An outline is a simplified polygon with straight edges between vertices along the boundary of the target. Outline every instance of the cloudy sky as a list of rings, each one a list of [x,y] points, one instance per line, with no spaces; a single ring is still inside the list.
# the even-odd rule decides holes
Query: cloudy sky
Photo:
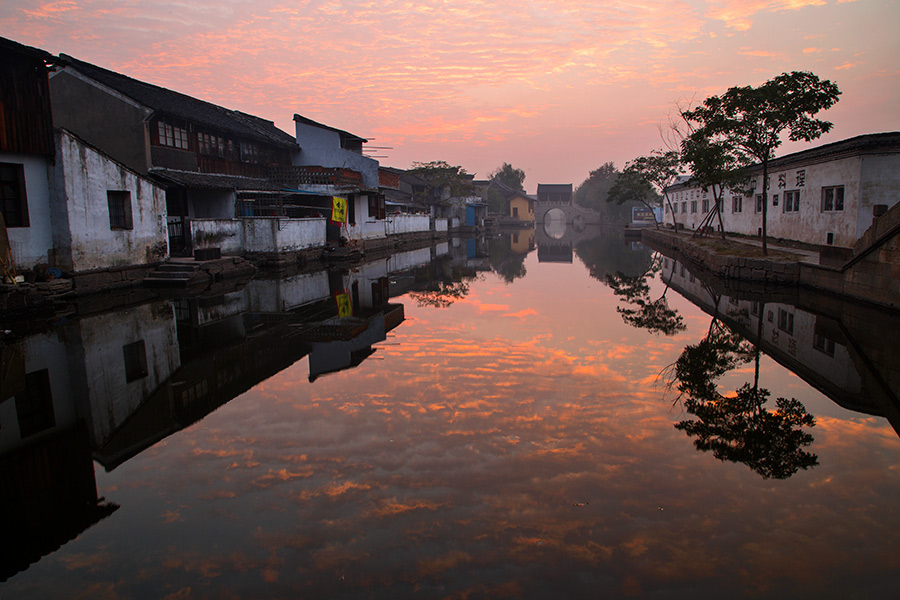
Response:
[[[836,124],[823,143],[865,133],[900,130],[900,33],[900,3],[895,0],[726,0],[718,3],[695,0],[539,0],[527,2],[504,0],[258,0],[251,3],[235,0],[54,0],[5,0],[0,7],[0,35],[21,43],[72,56],[156,84],[269,119],[291,133],[294,113],[370,138],[370,146],[383,146],[381,163],[406,169],[414,161],[446,160],[482,177],[505,161],[525,170],[527,190],[533,192],[538,183],[581,183],[593,169],[610,160],[621,168],[626,161],[663,145],[661,133],[679,105],[697,103],[734,85],[756,85],[784,71],[809,70],[838,84],[844,95],[825,116]]]

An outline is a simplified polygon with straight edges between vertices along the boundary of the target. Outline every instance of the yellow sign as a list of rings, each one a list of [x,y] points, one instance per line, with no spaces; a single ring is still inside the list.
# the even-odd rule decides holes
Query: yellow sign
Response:
[[[343,292],[335,295],[335,299],[337,304],[339,318],[351,317],[353,314],[353,310],[352,301],[349,293]]]
[[[332,212],[331,221],[334,223],[346,223],[347,219],[347,199],[338,197],[333,197],[332,202]]]

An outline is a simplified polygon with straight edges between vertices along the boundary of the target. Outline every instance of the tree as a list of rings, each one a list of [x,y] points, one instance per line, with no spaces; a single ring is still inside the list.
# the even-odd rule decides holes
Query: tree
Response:
[[[488,174],[489,181],[486,199],[489,211],[493,214],[506,214],[508,209],[506,204],[509,197],[517,191],[524,192],[523,184],[525,177],[524,171],[504,162],[502,166]]]
[[[667,188],[675,182],[680,173],[681,157],[679,152],[672,150],[667,151],[653,150],[650,155],[638,157],[627,164],[623,174],[629,177],[633,176],[648,183],[661,197],[669,207],[673,218],[673,227],[675,224],[675,212],[667,193]]]
[[[682,142],[682,161],[689,166],[694,180],[705,189],[711,189],[715,205],[704,218],[694,235],[703,234],[714,218],[718,219],[718,228],[723,239],[726,237],[722,220],[722,205],[725,189],[737,189],[746,177],[739,168],[747,162],[740,150],[731,146],[725,141],[716,142],[708,138],[685,138]]]
[[[607,205],[607,194],[620,174],[612,162],[607,162],[589,173],[589,177],[575,189],[573,198],[576,204],[585,208],[608,214],[607,217],[613,220]]]
[[[659,205],[659,195],[655,192],[651,183],[642,176],[639,171],[626,169],[616,180],[614,184],[609,190],[607,197],[607,202],[622,205],[638,203],[643,205],[651,211]],[[654,214],[654,221],[659,229],[659,224]]]
[[[837,102],[840,92],[837,85],[828,80],[821,80],[811,72],[794,71],[790,73],[783,73],[758,87],[730,87],[723,95],[708,97],[700,107],[683,113],[684,120],[697,127],[687,138],[701,144],[705,138],[715,147],[730,149],[738,159],[747,158],[758,161],[762,166],[762,252],[767,255],[767,213],[768,163],[781,143],[781,134],[787,129],[791,141],[812,141],[832,129],[832,123],[813,118],[818,112],[829,108]]]
[[[524,191],[523,184],[526,176],[524,171],[516,168],[508,163],[504,162],[502,166],[491,172],[488,177],[492,181],[496,180],[501,182],[509,188],[515,191]]]
[[[445,192],[449,193],[449,197],[463,197],[471,195],[473,191],[472,178],[461,166],[452,166],[444,161],[434,161],[426,163],[413,162],[413,168],[408,171],[424,180],[430,191],[426,193],[426,197],[420,200],[443,200]]]

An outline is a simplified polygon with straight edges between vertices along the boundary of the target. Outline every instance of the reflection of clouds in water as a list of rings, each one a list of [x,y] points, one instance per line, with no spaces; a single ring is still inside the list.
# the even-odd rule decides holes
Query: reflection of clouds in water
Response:
[[[159,597],[191,587],[195,596],[330,596],[382,593],[396,597],[418,594],[449,596],[576,596],[602,588],[612,596],[660,591],[702,597],[738,586],[762,595],[775,576],[788,583],[777,591],[829,592],[851,584],[830,579],[851,570],[873,580],[898,560],[874,551],[900,548],[894,515],[898,439],[876,419],[821,419],[815,447],[823,465],[786,482],[764,482],[744,466],[721,463],[695,451],[673,424],[686,417],[655,382],[659,370],[704,334],[708,321],[672,338],[643,336],[618,320],[601,328],[590,319],[594,311],[614,309],[614,300],[586,294],[558,298],[558,287],[549,290],[519,279],[503,311],[560,309],[551,331],[517,318],[507,332],[492,327],[505,313],[478,309],[507,285],[480,282],[469,301],[444,310],[407,306],[407,321],[360,367],[309,383],[304,359],[110,473],[98,476],[103,494],[114,487],[123,512],[88,532],[106,552],[77,562],[98,577],[117,578],[114,555],[139,562],[140,576],[114,592],[134,596],[144,585]],[[878,543],[868,538],[880,520]]]

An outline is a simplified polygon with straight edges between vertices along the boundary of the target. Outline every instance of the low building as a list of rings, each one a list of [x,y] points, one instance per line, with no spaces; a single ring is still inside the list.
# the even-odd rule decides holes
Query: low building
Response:
[[[165,190],[148,178],[120,164],[67,131],[59,130],[56,136],[56,159],[51,173],[49,219],[52,226],[52,245],[56,265],[61,269],[78,273],[100,269],[151,266],[169,257],[167,231]]]
[[[3,179],[1,237],[5,242],[0,249],[6,270],[11,274],[17,271],[29,272],[40,278],[50,272],[58,277],[62,272],[78,274],[106,269],[144,268],[166,259],[168,254],[165,214],[165,192],[163,188],[67,131],[54,129],[47,70],[56,60],[43,51],[0,39],[0,51],[4,66],[0,71],[0,79],[15,78],[15,86],[2,85],[2,109],[5,135],[0,136],[0,173]]]
[[[507,217],[516,222],[533,224],[535,219],[535,199],[522,192],[515,192],[507,199],[508,209]]]
[[[863,135],[780,157],[769,161],[767,188],[767,233],[769,237],[795,240],[818,245],[829,245],[851,248],[873,222],[873,213],[884,212],[900,200],[900,132]],[[757,164],[749,168],[749,179],[743,190],[725,190],[721,219],[727,232],[760,236],[762,228],[762,166]],[[700,228],[705,216],[715,207],[712,191],[690,180],[666,188],[676,213],[675,220],[689,229]],[[666,205],[665,222],[672,225],[673,220],[670,208]]]

